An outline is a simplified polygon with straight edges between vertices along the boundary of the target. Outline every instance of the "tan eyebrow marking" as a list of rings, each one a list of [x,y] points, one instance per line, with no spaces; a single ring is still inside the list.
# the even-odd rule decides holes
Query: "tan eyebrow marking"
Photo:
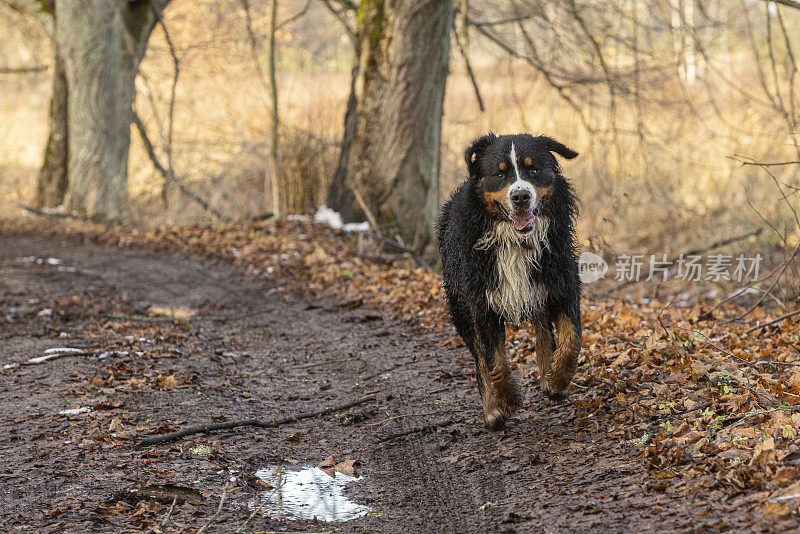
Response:
[[[532,164],[532,158],[530,157],[525,157],[523,162],[525,166],[531,166]]]
[[[508,170],[507,169],[507,164],[504,162],[500,162],[498,166],[499,170],[504,171]]]

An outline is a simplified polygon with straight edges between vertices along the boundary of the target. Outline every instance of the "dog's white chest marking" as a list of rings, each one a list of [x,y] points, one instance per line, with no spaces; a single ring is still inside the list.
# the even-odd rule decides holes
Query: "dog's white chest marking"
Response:
[[[526,314],[543,309],[547,293],[546,288],[538,284],[532,283],[530,279],[530,271],[539,261],[543,249],[547,248],[547,232],[548,222],[546,218],[537,217],[534,222],[534,227],[527,235],[521,235],[507,222],[498,223],[476,243],[475,248],[485,250],[495,247],[499,282],[496,289],[487,291],[486,297],[489,307],[510,322],[519,323]]]

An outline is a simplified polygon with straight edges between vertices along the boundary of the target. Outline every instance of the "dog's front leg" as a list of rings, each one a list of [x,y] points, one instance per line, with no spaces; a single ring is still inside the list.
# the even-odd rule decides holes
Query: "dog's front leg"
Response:
[[[553,326],[550,320],[546,317],[538,317],[533,320],[535,335],[535,351],[539,370],[540,386],[543,393],[549,397],[554,395],[549,382],[549,375],[552,363],[555,346],[555,342],[553,334]]]
[[[542,386],[543,391],[548,397],[559,400],[566,398],[568,394],[568,386],[575,372],[581,345],[581,329],[579,316],[571,317],[565,313],[561,313],[555,319],[556,339],[555,348],[549,362],[549,367],[546,371],[540,367],[540,371],[543,375]],[[537,341],[537,353],[539,348]]]
[[[476,361],[479,381],[483,386],[481,390],[483,406],[484,421],[487,428],[491,430],[499,430],[503,428],[507,417],[511,416],[522,404],[523,397],[518,386],[512,376],[505,352],[505,327],[503,319],[490,311],[477,318],[476,325],[476,341],[475,346],[477,350]]]

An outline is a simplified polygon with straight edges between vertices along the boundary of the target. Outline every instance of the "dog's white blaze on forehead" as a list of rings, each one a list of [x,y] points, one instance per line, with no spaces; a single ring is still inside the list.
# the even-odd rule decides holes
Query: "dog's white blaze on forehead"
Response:
[[[514,143],[511,143],[510,157],[516,176],[517,182],[521,181],[521,177],[519,171]]]
[[[510,187],[508,192],[509,200],[513,191],[520,189],[525,189],[529,191],[531,195],[531,205],[535,207],[537,198],[536,192],[533,186],[528,182],[522,179],[519,171],[514,143],[511,143],[510,157],[516,176],[516,180]]]

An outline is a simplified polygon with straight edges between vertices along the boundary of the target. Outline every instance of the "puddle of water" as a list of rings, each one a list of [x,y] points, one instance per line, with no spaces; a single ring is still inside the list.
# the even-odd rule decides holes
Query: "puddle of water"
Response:
[[[360,479],[337,472],[333,478],[317,467],[306,468],[296,471],[287,470],[280,466],[273,466],[256,471],[256,476],[274,488],[265,492],[262,501],[251,504],[251,509],[261,508],[262,512],[276,519],[288,519],[334,521],[348,521],[368,514],[373,515],[377,513],[367,507],[351,501],[342,494],[342,490],[348,483],[361,481]]]

